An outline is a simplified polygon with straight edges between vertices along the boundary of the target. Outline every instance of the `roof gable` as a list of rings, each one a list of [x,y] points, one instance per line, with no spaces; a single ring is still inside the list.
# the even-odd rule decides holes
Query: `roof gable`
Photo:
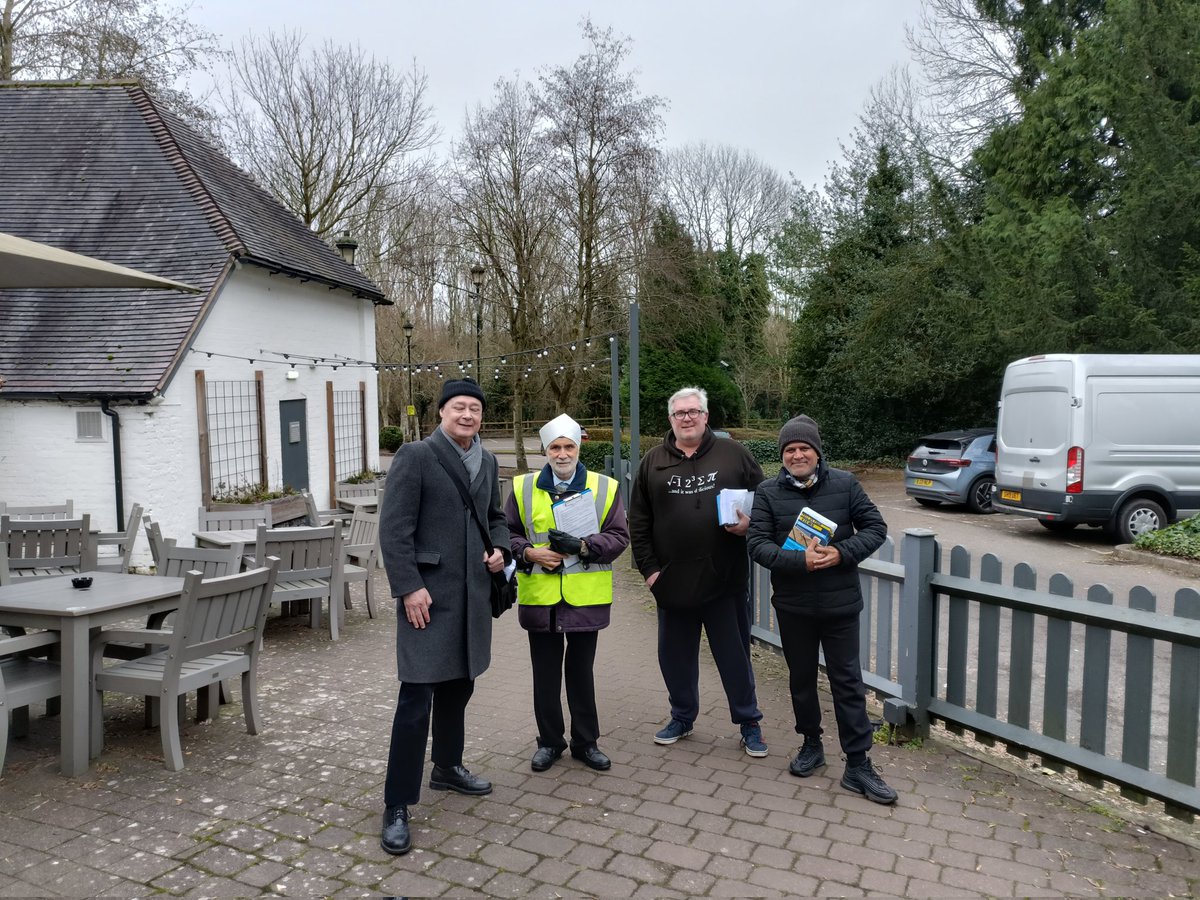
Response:
[[[206,293],[196,296],[156,290],[64,289],[0,290],[0,396],[150,396],[164,387],[235,258],[301,278],[316,280],[376,302],[386,302],[382,292],[240,170],[177,119],[161,110],[135,85],[0,84],[0,231],[195,285]]]

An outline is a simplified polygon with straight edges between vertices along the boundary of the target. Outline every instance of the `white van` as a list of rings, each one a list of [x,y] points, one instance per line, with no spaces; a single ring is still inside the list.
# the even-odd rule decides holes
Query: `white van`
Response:
[[[1200,511],[1200,355],[1101,355],[1049,354],[1020,359],[1007,365],[1001,393],[996,441],[997,455],[993,510],[1032,516],[1052,530],[1067,530],[1081,523],[1104,527],[1123,543]]]

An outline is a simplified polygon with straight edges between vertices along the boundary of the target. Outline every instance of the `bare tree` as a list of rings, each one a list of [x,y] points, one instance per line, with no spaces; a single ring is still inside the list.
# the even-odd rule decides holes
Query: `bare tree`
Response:
[[[581,28],[589,47],[569,66],[553,67],[541,75],[541,112],[548,124],[545,138],[551,150],[552,183],[571,269],[565,271],[561,319],[568,323],[570,339],[590,333],[598,318],[607,322],[623,315],[630,276],[636,269],[633,236],[645,233],[652,204],[637,196],[650,189],[658,158],[657,142],[663,101],[655,96],[642,96],[634,74],[624,71],[630,40],[616,37],[610,29],[600,30],[586,20]],[[549,385],[563,409],[568,404],[578,371],[570,367],[560,375],[550,374]]]
[[[907,31],[909,47],[923,68],[928,85],[928,98],[941,140],[947,147],[947,155],[958,160],[964,159],[981,140],[1017,113],[1015,90],[1021,76],[1014,52],[1014,36],[993,19],[981,15],[974,0],[927,0],[923,7],[920,25]]]
[[[740,257],[763,250],[788,213],[791,188],[786,179],[750,152],[727,145],[688,144],[667,154],[664,180],[668,203],[702,250],[730,249]]]
[[[517,79],[497,81],[493,102],[467,115],[462,139],[454,149],[454,187],[455,219],[468,252],[485,262],[488,280],[485,296],[494,320],[502,320],[515,350],[548,343],[554,327],[547,300],[558,293],[561,264],[554,256],[560,251],[559,224],[549,182],[550,145],[543,139],[544,124],[539,117],[539,101],[531,86]],[[527,468],[519,424],[524,420],[525,398],[538,391],[541,385],[522,376],[513,381],[513,426],[518,469]]]
[[[318,234],[329,236],[356,216],[365,216],[368,203],[393,203],[415,176],[413,168],[424,171],[429,161],[413,157],[430,146],[437,135],[426,98],[427,78],[417,67],[403,74],[365,54],[358,47],[338,47],[329,42],[305,53],[303,34],[286,31],[245,39],[233,53],[228,85],[220,91],[224,110],[223,137],[234,158]]]
[[[131,78],[142,83],[162,103],[193,123],[207,120],[211,114],[182,85],[187,75],[202,69],[221,55],[216,36],[190,20],[191,6],[170,7],[156,0],[0,0],[0,80],[25,79],[114,80]]]

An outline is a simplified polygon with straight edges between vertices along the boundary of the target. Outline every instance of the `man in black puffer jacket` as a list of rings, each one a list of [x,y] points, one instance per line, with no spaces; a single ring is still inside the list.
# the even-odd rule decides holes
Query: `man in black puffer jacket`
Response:
[[[806,777],[825,765],[817,684],[819,649],[824,651],[841,745],[847,761],[841,785],[878,803],[893,804],[898,796],[873,768],[867,754],[872,745],[873,731],[866,709],[859,654],[859,614],[864,606],[856,567],[883,544],[888,530],[880,513],[851,472],[827,467],[822,456],[822,444],[818,424],[803,414],[788,421],[780,431],[779,445],[783,466],[777,478],[764,481],[757,488],[747,541],[751,559],[771,571],[773,598],[784,653],[790,675],[790,689],[798,732],[805,742],[788,767],[793,776]],[[800,512],[807,507],[836,523],[836,529],[827,547],[810,538],[802,551],[782,548]]]

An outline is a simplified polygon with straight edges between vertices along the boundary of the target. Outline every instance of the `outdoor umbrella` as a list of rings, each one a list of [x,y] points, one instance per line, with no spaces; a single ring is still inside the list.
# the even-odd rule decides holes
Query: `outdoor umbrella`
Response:
[[[27,240],[0,232],[0,288],[160,288],[201,294],[200,288],[60,249],[42,243]]]

